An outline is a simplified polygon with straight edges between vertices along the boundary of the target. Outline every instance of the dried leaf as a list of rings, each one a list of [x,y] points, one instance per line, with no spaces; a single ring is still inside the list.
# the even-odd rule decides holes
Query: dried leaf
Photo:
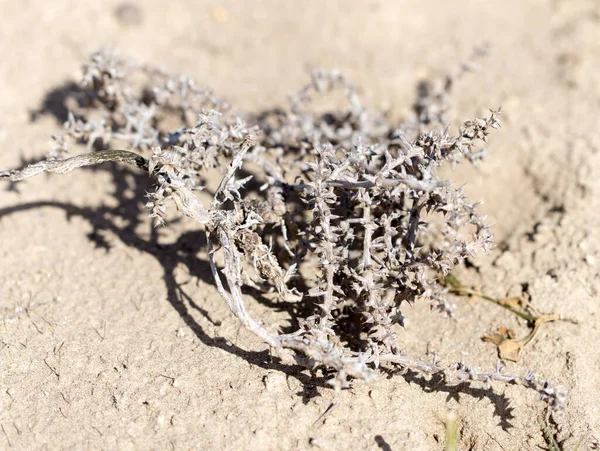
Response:
[[[523,346],[520,342],[514,339],[516,335],[512,329],[504,327],[499,327],[497,332],[484,335],[482,339],[487,342],[493,343],[497,346],[500,359],[514,361],[518,361],[520,352]]]
[[[508,339],[501,342],[498,346],[499,357],[502,359],[511,361],[516,362],[520,360],[520,353],[522,349],[522,345],[517,341],[510,339]]]

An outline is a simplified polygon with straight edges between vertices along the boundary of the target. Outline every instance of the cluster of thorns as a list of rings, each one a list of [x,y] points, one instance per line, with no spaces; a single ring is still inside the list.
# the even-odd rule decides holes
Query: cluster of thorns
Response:
[[[189,76],[178,76],[122,57],[112,50],[98,51],[84,67],[82,84],[87,100],[69,115],[63,133],[53,136],[53,149],[48,159],[20,170],[0,172],[0,179],[16,181],[44,172],[66,173],[79,167],[110,161],[125,163],[147,172],[154,179],[154,191],[149,194],[147,204],[157,224],[167,224],[168,205],[173,202],[180,213],[203,225],[207,239],[209,260],[217,290],[239,321],[286,360],[332,372],[332,386],[346,388],[349,378],[373,380],[381,364],[442,376],[450,383],[503,381],[535,389],[553,407],[562,408],[566,395],[531,372],[522,377],[503,374],[501,365],[487,374],[460,362],[450,366],[413,359],[398,347],[396,331],[405,321],[401,309],[403,303],[428,302],[433,310],[450,317],[453,311],[443,279],[458,263],[491,245],[492,236],[483,218],[461,190],[436,174],[441,165],[481,159],[489,131],[499,127],[499,109],[482,118],[465,121],[453,135],[446,126],[450,91],[471,65],[465,63],[457,73],[437,83],[423,84],[411,117],[394,124],[384,114],[364,109],[353,86],[337,71],[313,71],[311,82],[290,98],[289,107],[256,114],[240,112],[216,98],[209,89],[199,88]],[[248,313],[246,288],[282,303],[302,304],[308,316],[294,319],[299,326],[293,333],[275,333]],[[312,98],[334,91],[343,92],[348,106],[319,114],[309,109]],[[71,141],[105,149],[124,147],[130,150],[98,150],[65,159]],[[219,178],[209,206],[200,201],[197,193]]]

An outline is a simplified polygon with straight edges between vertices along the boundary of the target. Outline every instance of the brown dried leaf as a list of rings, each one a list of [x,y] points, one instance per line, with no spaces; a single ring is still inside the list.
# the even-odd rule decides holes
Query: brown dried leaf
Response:
[[[502,359],[517,362],[520,357],[520,353],[523,345],[514,339],[517,336],[513,330],[506,327],[499,327],[497,332],[484,335],[482,340],[495,344],[498,349],[499,357]]]
[[[523,305],[523,300],[525,300],[521,297],[511,297],[513,298],[509,298],[499,299],[499,303],[504,306],[509,307],[514,309],[518,309],[522,307]]]
[[[498,346],[498,350],[499,356],[502,359],[511,361],[516,362],[520,360],[520,353],[522,349],[523,345],[517,341],[510,339],[502,341]]]

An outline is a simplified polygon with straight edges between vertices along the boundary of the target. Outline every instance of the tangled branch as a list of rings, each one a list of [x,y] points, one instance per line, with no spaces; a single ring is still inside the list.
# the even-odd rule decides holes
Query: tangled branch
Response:
[[[490,247],[493,238],[484,219],[460,189],[438,176],[437,169],[446,162],[478,161],[489,133],[500,126],[498,109],[486,117],[464,122],[453,136],[443,122],[452,83],[445,83],[440,90],[431,89],[419,99],[414,116],[399,124],[389,123],[382,114],[365,110],[355,92],[339,72],[315,71],[311,83],[291,99],[291,107],[256,115],[245,114],[248,125],[227,105],[207,90],[198,88],[190,77],[174,76],[121,57],[108,49],[94,55],[84,69],[83,85],[89,95],[89,106],[71,114],[62,134],[55,136],[51,158],[19,170],[0,172],[0,179],[18,181],[46,172],[66,173],[80,167],[113,161],[136,167],[154,178],[154,188],[147,204],[156,223],[166,223],[169,201],[173,202],[180,213],[201,224],[206,232],[210,265],[218,292],[241,323],[284,357],[312,367],[322,366],[336,372],[330,382],[336,389],[348,386],[348,378],[373,379],[381,363],[443,376],[449,383],[499,381],[535,389],[554,409],[564,406],[565,393],[530,373],[522,377],[504,375],[500,367],[486,374],[462,362],[447,367],[410,358],[397,345],[396,327],[403,325],[402,303],[422,301],[448,317],[454,312],[439,281],[462,260]],[[248,313],[244,299],[244,287],[251,287],[284,303],[302,303],[311,313],[298,321],[300,327],[290,334],[275,334]],[[348,98],[348,110],[315,114],[308,109],[311,98],[340,88]],[[132,151],[116,150],[97,151],[64,159],[70,141],[109,148],[112,142],[125,140]],[[210,180],[220,180],[210,205],[204,206],[195,194]],[[147,77],[145,86],[134,86],[140,75]],[[89,119],[92,110],[103,119]],[[175,120],[179,120],[179,128],[168,127]],[[222,255],[223,267],[219,267],[217,256]],[[199,118],[190,124],[192,114]]]

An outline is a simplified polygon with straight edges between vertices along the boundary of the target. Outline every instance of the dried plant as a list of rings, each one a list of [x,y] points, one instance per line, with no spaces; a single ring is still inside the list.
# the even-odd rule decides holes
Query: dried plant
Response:
[[[48,159],[21,170],[0,172],[0,178],[16,181],[44,172],[65,173],[79,167],[114,160],[140,168],[154,177],[156,189],[148,195],[148,208],[157,224],[166,224],[171,201],[182,214],[205,226],[211,270],[219,293],[242,324],[285,358],[309,366],[335,370],[330,383],[337,388],[347,387],[349,377],[372,380],[381,364],[443,376],[449,383],[502,381],[535,389],[552,407],[562,408],[566,394],[530,373],[522,378],[503,374],[501,365],[485,374],[461,362],[447,367],[410,358],[397,345],[396,327],[403,325],[402,303],[428,302],[432,309],[450,317],[454,310],[441,279],[464,259],[490,247],[492,236],[483,218],[461,189],[437,175],[441,164],[480,160],[489,133],[500,126],[500,110],[491,111],[488,117],[465,121],[454,134],[446,126],[450,90],[469,65],[439,84],[423,85],[413,115],[401,124],[391,123],[383,114],[364,109],[355,89],[338,71],[314,71],[311,82],[290,98],[290,107],[256,114],[237,112],[206,89],[198,87],[190,77],[173,75],[119,56],[114,50],[102,50],[85,65],[82,85],[87,94],[87,104],[70,114],[63,133],[53,136],[53,149]],[[246,309],[244,289],[250,288],[283,303],[301,305],[308,316],[296,319],[298,327],[293,333],[279,334],[252,317]],[[339,89],[349,101],[346,109],[316,114],[308,108],[313,98]],[[64,159],[72,140],[100,150],[122,145],[132,150],[102,150]],[[195,192],[220,179],[209,206],[201,203]]]

